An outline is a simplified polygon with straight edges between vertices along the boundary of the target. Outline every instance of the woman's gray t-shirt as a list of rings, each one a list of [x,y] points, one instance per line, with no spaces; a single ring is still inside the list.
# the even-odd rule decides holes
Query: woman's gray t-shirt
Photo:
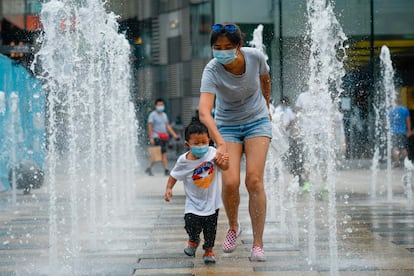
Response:
[[[266,75],[270,70],[265,57],[260,51],[254,48],[242,47],[241,51],[245,59],[246,65],[245,73],[241,75],[235,75],[225,70],[223,65],[213,58],[205,67],[202,75],[200,93],[212,93],[216,95],[215,114],[215,121],[218,126],[225,125],[223,126],[246,124],[268,116],[269,114],[264,97],[263,97],[260,85],[260,75]]]

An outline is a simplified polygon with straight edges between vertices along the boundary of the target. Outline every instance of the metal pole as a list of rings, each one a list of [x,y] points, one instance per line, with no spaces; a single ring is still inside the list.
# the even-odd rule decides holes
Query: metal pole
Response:
[[[374,40],[375,42],[374,33],[374,0],[370,0],[370,69],[370,80],[371,78],[370,86],[371,92],[373,92],[374,84]]]
[[[25,0],[24,3],[25,7],[24,8],[24,29],[26,32],[27,28],[27,19],[28,9],[28,5],[27,0]]]
[[[375,86],[374,65],[374,50],[375,52],[374,44],[375,40],[374,27],[374,0],[370,0],[370,51],[369,72],[369,89],[369,111],[368,109],[369,114],[375,114],[374,107],[373,109],[375,102]],[[371,133],[370,137],[372,139],[370,144],[375,144],[373,143],[376,138],[375,133]]]
[[[213,0],[211,0],[211,12],[212,18],[211,16],[212,22],[211,21],[212,25],[211,23],[212,26],[215,22],[216,24],[215,19],[215,1]]]
[[[280,68],[279,72],[280,86],[280,97],[282,98],[284,95],[284,83],[283,79],[284,75],[283,66],[284,66],[283,61],[283,36],[282,31],[283,33],[283,28],[282,23],[283,25],[282,14],[282,0],[279,0],[279,56]]]

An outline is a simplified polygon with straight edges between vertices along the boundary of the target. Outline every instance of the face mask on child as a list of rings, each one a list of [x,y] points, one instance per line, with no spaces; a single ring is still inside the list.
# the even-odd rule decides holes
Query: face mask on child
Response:
[[[205,145],[203,146],[191,146],[191,153],[198,158],[200,158],[204,156],[208,151],[209,149],[209,145]]]

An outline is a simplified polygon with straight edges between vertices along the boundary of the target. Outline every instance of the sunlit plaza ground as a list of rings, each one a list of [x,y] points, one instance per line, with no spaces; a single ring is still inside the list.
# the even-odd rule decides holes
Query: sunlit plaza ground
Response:
[[[224,209],[220,213],[217,239],[215,248],[217,264],[204,266],[200,250],[194,258],[187,257],[183,252],[187,237],[183,227],[184,193],[182,184],[176,184],[172,203],[162,201],[167,178],[163,174],[161,164],[154,165],[155,177],[138,173],[132,204],[117,217],[117,223],[111,226],[117,235],[106,241],[97,238],[97,249],[90,250],[90,241],[83,232],[79,238],[82,249],[73,271],[78,275],[251,275],[326,275],[338,273],[342,275],[412,275],[414,271],[414,212],[402,181],[403,169],[392,169],[392,200],[387,194],[387,170],[379,170],[377,180],[377,196],[371,196],[372,174],[368,167],[369,160],[348,162],[345,169],[338,169],[337,174],[335,210],[336,238],[333,245],[329,236],[331,229],[327,214],[330,209],[329,196],[322,194],[316,196],[314,205],[315,237],[310,236],[310,214],[311,194],[297,189],[293,203],[292,197],[275,194],[275,183],[266,183],[268,198],[268,213],[264,239],[267,263],[251,263],[248,258],[252,240],[251,228],[247,208],[247,194],[242,184],[240,219],[243,231],[237,250],[230,254],[222,253],[221,247],[227,227]],[[48,275],[49,255],[49,212],[47,187],[42,187],[27,195],[18,192],[16,205],[11,204],[9,192],[0,194],[2,210],[0,214],[0,275]],[[292,177],[285,173],[283,186],[287,189]],[[313,260],[309,257],[310,249],[316,254]],[[332,271],[332,265],[336,266],[337,270]],[[69,219],[69,214],[61,220]],[[337,257],[331,256],[336,251]]]
[[[401,98],[413,110],[411,76],[413,60],[412,19],[409,1],[342,1],[337,1],[338,9],[326,9],[316,1],[146,1],[112,1],[114,8],[122,15],[119,23],[113,14],[107,14],[102,1],[80,1],[91,5],[72,5],[77,1],[44,1],[43,9],[39,2],[0,0],[2,52],[12,59],[4,58],[1,98],[1,104],[6,139],[2,140],[2,157],[13,166],[21,160],[15,154],[22,148],[32,157],[35,148],[47,147],[47,152],[40,152],[46,175],[44,185],[26,194],[21,190],[0,192],[0,275],[252,275],[414,275],[414,216],[412,180],[404,168],[386,168],[383,163],[378,170],[370,171],[371,160],[357,158],[370,158],[371,148],[377,154],[382,145],[372,145],[387,133],[373,124],[383,125],[378,110],[385,112],[396,91],[389,70],[379,70],[394,63],[401,79]],[[304,191],[286,170],[268,164],[266,176],[278,170],[277,177],[266,177],[267,217],[264,238],[267,261],[259,263],[249,261],[252,237],[246,188],[241,182],[242,197],[239,216],[242,230],[237,250],[229,255],[220,250],[227,228],[225,210],[221,208],[215,250],[218,263],[211,265],[203,264],[201,247],[193,259],[182,253],[187,238],[183,217],[185,196],[182,184],[176,186],[172,203],[163,202],[163,196],[167,179],[160,164],[154,167],[154,176],[145,175],[146,157],[145,116],[155,98],[166,98],[170,121],[181,115],[186,122],[196,113],[202,67],[211,57],[208,35],[213,23],[234,20],[252,37],[259,21],[265,23],[265,30],[252,45],[269,53],[275,102],[282,96],[289,96],[292,102],[302,90],[325,92],[317,96],[343,96],[341,103],[348,143],[353,149],[330,176],[328,190],[323,189],[324,183],[311,182],[311,190]],[[21,70],[33,77],[40,77],[48,89],[34,93],[34,87],[24,83],[18,88],[5,85],[17,79],[16,65],[27,66]],[[29,119],[33,116],[33,129],[39,130],[37,138],[31,132],[18,129],[17,118]],[[26,71],[35,49],[42,70]],[[314,123],[318,133],[325,124],[319,118],[331,119],[330,113],[322,113]],[[18,114],[9,99],[20,99],[26,113]],[[35,142],[33,148],[16,142],[24,133],[26,142]],[[17,25],[23,30],[34,28],[32,35],[15,33]],[[37,31],[46,34],[44,43],[36,44]],[[260,21],[255,15],[270,7],[270,11]],[[387,92],[373,97],[376,86]],[[329,101],[323,101],[313,111],[326,107]],[[233,4],[244,11],[237,21],[237,7],[231,8]],[[324,147],[330,139],[318,139]],[[27,19],[37,20],[40,24],[29,24]],[[171,166],[176,157],[173,153],[170,157]],[[45,16],[40,27],[41,11]],[[340,11],[339,22],[334,15]]]

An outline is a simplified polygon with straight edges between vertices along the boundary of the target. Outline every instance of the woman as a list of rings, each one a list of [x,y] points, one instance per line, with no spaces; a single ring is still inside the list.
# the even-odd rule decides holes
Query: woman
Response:
[[[245,153],[246,165],[245,185],[249,194],[249,210],[253,232],[253,242],[250,261],[266,261],[263,249],[263,235],[266,212],[266,195],[264,189],[264,170],[267,153],[272,133],[269,111],[270,89],[270,82],[269,67],[264,56],[258,49],[242,47],[242,34],[239,27],[234,24],[215,24],[211,32],[210,41],[214,57],[206,66],[203,72],[200,91],[199,114],[200,120],[208,127],[211,138],[215,141],[217,148],[216,156],[221,159],[228,151],[229,155],[229,169],[222,172],[222,181],[223,187],[222,194],[223,202],[228,219],[229,226],[223,246],[224,252],[228,253],[234,251],[237,245],[237,239],[241,232],[238,220],[238,209],[240,201],[239,187],[240,183],[240,169],[242,154]],[[210,114],[214,106],[215,110],[215,118]]]

